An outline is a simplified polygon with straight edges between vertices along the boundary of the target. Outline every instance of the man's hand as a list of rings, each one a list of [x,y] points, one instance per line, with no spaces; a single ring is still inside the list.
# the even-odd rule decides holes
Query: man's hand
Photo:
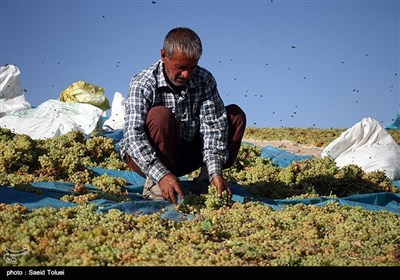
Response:
[[[174,204],[177,204],[177,199],[176,195],[178,195],[182,200],[183,202],[184,198],[184,193],[183,188],[179,180],[176,176],[171,173],[170,173],[166,175],[159,181],[159,186],[161,190],[162,196],[166,199],[170,201]]]
[[[216,186],[217,188],[217,193],[218,197],[222,198],[222,193],[225,189],[227,191],[229,199],[231,199],[232,195],[232,193],[230,187],[224,178],[220,175],[216,176],[215,176],[211,182],[211,184]]]

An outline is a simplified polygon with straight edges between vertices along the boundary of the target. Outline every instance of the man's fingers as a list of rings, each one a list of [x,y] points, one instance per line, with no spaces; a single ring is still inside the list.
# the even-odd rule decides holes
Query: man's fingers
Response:
[[[172,203],[176,205],[177,204],[177,200],[175,195],[173,191],[171,194],[170,192],[170,197],[169,198],[171,199],[169,199]]]
[[[179,180],[176,176],[171,173],[169,173],[160,180],[160,185],[162,193],[162,196],[167,200],[173,203],[173,204],[177,204],[177,194],[182,200],[183,202],[184,198],[184,189],[181,184]]]
[[[228,193],[229,196],[232,196],[232,192],[230,186],[228,185],[226,185],[226,189]]]
[[[222,186],[218,188],[218,190],[217,194],[219,198],[222,198],[222,193],[225,189],[226,190],[229,200],[232,196],[232,193],[230,188],[228,184],[226,184],[222,185]]]
[[[218,198],[221,198],[222,197],[222,193],[223,189],[221,186],[220,188],[218,188],[217,194]]]
[[[184,193],[182,188],[179,188],[176,190],[178,195],[181,199],[183,202],[184,198]]]
[[[171,192],[169,193],[170,199],[169,199],[173,204],[177,204],[177,198],[176,194],[180,197],[183,202],[184,198],[184,195],[182,187],[179,186],[175,188],[171,188]]]
[[[232,201],[232,192],[229,185],[227,185],[228,198],[228,202],[231,203]]]
[[[166,199],[168,199],[168,193],[164,188],[160,186],[161,193],[163,198]]]

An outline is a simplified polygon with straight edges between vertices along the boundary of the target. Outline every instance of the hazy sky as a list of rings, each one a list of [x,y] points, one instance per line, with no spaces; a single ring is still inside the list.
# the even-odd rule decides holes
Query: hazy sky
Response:
[[[0,0],[0,65],[15,64],[21,71],[20,82],[26,90],[25,97],[34,107],[49,99],[58,99],[62,91],[75,82],[81,80],[104,87],[106,95],[111,103],[116,90],[126,96],[129,82],[134,74],[158,60],[164,37],[169,30],[178,26],[187,26],[196,31],[202,39],[204,52],[199,64],[212,72],[217,80],[219,91],[226,104],[237,103],[247,113],[248,127],[288,127],[347,128],[367,117],[372,117],[387,126],[400,111],[399,85],[400,75],[400,2],[383,0],[333,1],[322,0],[308,1],[295,0],[213,1],[171,1],[167,0],[83,1],[64,0],[40,1]]]

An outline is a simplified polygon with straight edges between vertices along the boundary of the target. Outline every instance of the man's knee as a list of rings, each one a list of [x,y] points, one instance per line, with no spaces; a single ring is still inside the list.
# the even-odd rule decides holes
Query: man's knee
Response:
[[[228,115],[237,116],[241,117],[246,118],[246,114],[245,113],[238,105],[234,104],[230,104],[225,107]]]
[[[162,125],[168,123],[168,121],[175,120],[174,114],[173,114],[172,110],[164,106],[155,106],[150,109],[147,115],[146,119],[146,123],[149,124],[153,124]]]
[[[236,126],[240,126],[243,130],[245,128],[246,124],[246,116],[245,112],[237,105],[235,104],[231,104],[227,106],[226,105],[226,110],[228,117],[229,121],[233,124],[233,122]]]
[[[229,156],[224,168],[228,168],[233,165],[235,161],[239,151],[244,133],[246,125],[246,116],[243,110],[239,106],[235,104],[227,105],[226,109],[228,117],[229,130],[228,137],[228,147]]]
[[[226,106],[226,110],[228,118],[229,132],[231,134],[235,134],[230,136],[232,136],[236,138],[239,137],[241,138],[243,136],[246,125],[246,115],[244,111],[237,105],[236,104],[233,104]]]

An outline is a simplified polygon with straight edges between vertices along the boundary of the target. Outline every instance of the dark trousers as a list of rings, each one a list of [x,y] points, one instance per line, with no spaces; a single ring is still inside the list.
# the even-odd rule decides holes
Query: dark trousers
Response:
[[[192,141],[186,141],[180,138],[179,131],[180,126],[171,110],[163,106],[156,106],[149,110],[146,120],[146,132],[149,138],[150,144],[155,148],[157,156],[164,165],[177,177],[185,175],[200,168],[204,164],[202,154],[202,140],[198,134]],[[239,106],[233,104],[226,106],[226,110],[228,118],[228,138],[227,147],[229,154],[228,160],[223,167],[224,169],[232,166],[238,154],[246,125],[246,115]],[[145,178],[145,175],[127,153],[125,159],[130,168]]]

